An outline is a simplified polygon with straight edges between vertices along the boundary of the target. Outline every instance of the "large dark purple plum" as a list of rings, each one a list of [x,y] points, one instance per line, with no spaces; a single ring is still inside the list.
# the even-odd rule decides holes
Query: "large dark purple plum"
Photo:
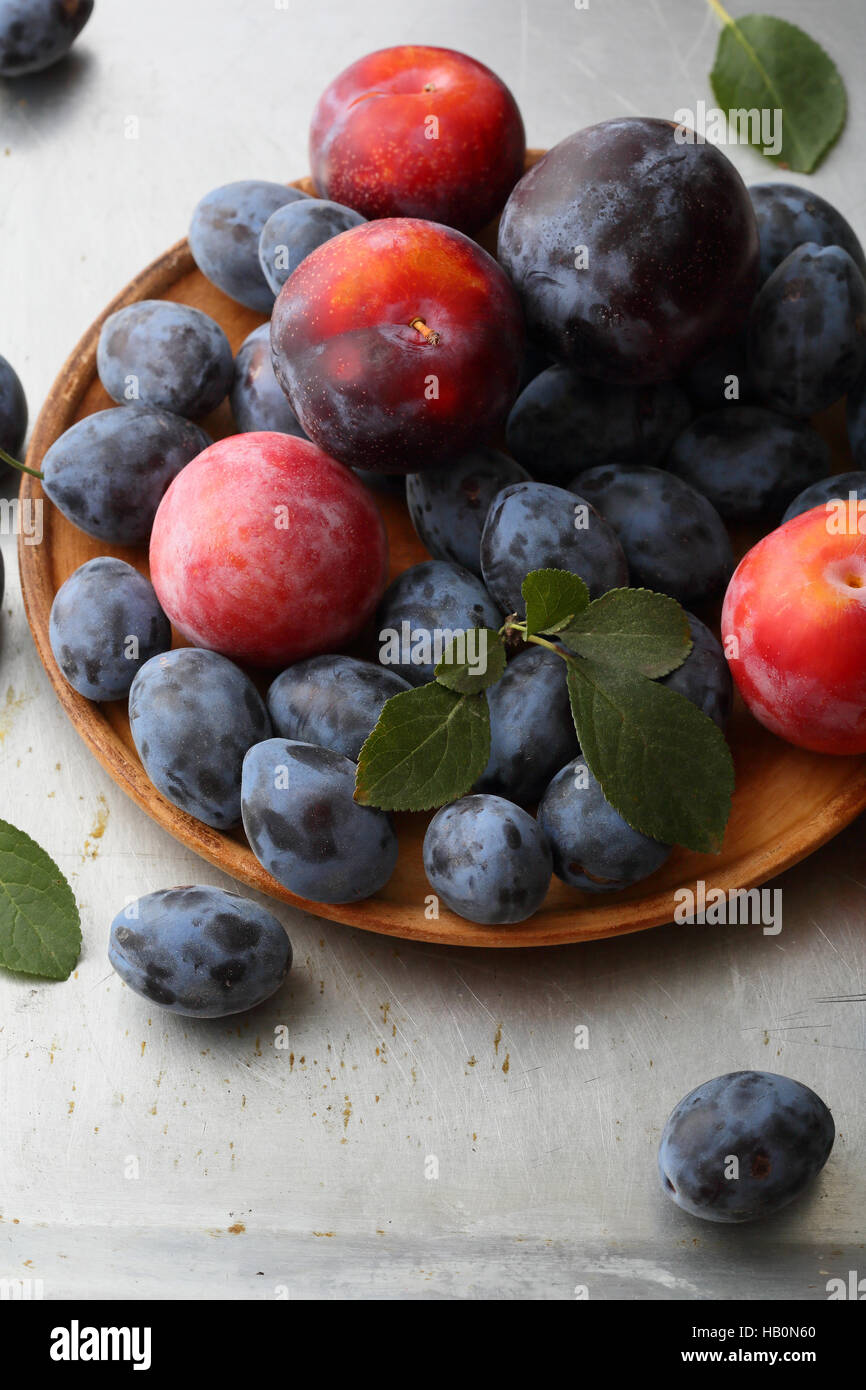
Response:
[[[748,191],[731,162],[712,144],[678,143],[673,121],[628,117],[602,122],[567,137],[525,174],[512,193],[501,217],[498,258],[514,282],[525,307],[529,332],[558,359],[572,363],[581,373],[614,383],[637,384],[670,380],[719,338],[735,331],[745,318],[758,281],[758,230]]]
[[[281,207],[306,197],[301,191],[275,182],[259,180],[241,180],[215,188],[201,199],[194,210],[189,229],[190,249],[198,267],[207,278],[227,295],[249,308],[270,315],[276,295],[265,278],[259,258],[259,241],[266,221]]]

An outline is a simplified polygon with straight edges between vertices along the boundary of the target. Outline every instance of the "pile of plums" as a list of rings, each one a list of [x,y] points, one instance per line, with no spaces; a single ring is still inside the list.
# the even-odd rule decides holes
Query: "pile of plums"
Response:
[[[233,354],[223,328],[200,310],[172,301],[131,302],[105,320],[97,352],[100,379],[116,406],[83,419],[53,444],[43,460],[44,491],[71,522],[110,546],[149,546],[150,574],[110,555],[87,562],[58,591],[50,623],[53,652],[64,676],[88,700],[128,699],[132,737],[154,787],[183,811],[222,831],[242,823],[254,854],[289,891],[319,903],[351,903],[383,889],[399,848],[390,816],[354,802],[355,761],[388,698],[433,678],[433,666],[407,650],[386,659],[379,635],[496,627],[522,606],[521,582],[530,569],[562,568],[583,576],[593,597],[629,583],[671,595],[687,607],[693,650],[667,682],[725,728],[733,702],[729,666],[759,719],[803,746],[847,753],[866,750],[864,539],[827,535],[827,499],[866,496],[866,262],[855,232],[829,203],[790,183],[745,185],[725,154],[663,119],[611,119],[567,137],[525,172],[524,127],[511,93],[487,67],[449,50],[406,46],[375,53],[348,68],[321,97],[311,127],[311,167],[318,198],[280,184],[251,180],[216,188],[195,207],[188,240],[198,268],[218,289],[261,319]],[[671,851],[621,820],[584,764],[569,710],[563,661],[535,647],[517,651],[490,696],[491,757],[472,794],[433,816],[423,859],[432,890],[454,911],[480,924],[518,923],[540,907],[552,875],[587,893],[622,891],[657,871]],[[379,500],[396,479],[429,558],[392,578]],[[846,396],[854,471],[828,479],[830,451],[810,418]],[[807,633],[830,612],[854,640],[858,659],[828,661]],[[767,536],[736,570],[729,525],[743,521]],[[227,396],[238,433],[212,442],[206,430]],[[147,976],[126,926],[127,979]],[[500,214],[497,259],[483,249],[493,219]],[[787,647],[771,625],[784,601]],[[575,528],[575,505],[584,503],[590,524]],[[718,603],[729,592],[720,633]]]

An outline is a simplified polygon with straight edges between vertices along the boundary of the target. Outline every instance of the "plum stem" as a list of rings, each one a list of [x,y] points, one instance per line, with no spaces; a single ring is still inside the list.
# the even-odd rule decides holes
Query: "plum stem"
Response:
[[[560,647],[548,640],[535,634],[527,635],[525,622],[517,621],[511,616],[499,631],[504,634],[517,633],[526,641],[546,648],[567,661],[571,660],[570,654],[564,653]]]
[[[429,345],[434,346],[438,344],[441,340],[440,334],[436,331],[429,328],[419,315],[410,320],[409,326],[418,331]]]
[[[10,455],[0,447],[0,460],[17,470],[28,474],[40,480],[43,480],[43,474],[39,471],[30,468]]]

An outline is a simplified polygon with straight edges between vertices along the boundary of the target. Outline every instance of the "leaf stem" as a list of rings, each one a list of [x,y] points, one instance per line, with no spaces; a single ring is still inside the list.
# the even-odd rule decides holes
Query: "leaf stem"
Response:
[[[518,632],[526,641],[548,649],[567,661],[572,660],[571,654],[565,652],[556,644],[535,634],[526,635],[526,623],[508,619],[500,631],[501,633]]]
[[[721,21],[727,26],[733,26],[734,22],[732,18],[727,12],[718,0],[706,0],[710,7]]]
[[[30,468],[10,455],[0,447],[0,460],[17,470],[28,474],[40,480],[43,480],[43,474],[39,471]]]

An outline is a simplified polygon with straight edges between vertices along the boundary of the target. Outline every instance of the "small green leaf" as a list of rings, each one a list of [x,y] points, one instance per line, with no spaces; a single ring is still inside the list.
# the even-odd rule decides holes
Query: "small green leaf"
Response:
[[[710,79],[717,102],[725,112],[737,112],[738,131],[748,130],[747,141],[784,168],[806,173],[813,172],[838,137],[846,120],[847,104],[845,89],[835,64],[817,42],[796,25],[769,15],[748,15],[734,21],[717,0],[709,0],[712,8],[724,22]],[[781,147],[777,153],[768,153],[767,134],[748,118],[749,111],[780,111]]]
[[[690,652],[692,645],[688,621],[679,603],[669,596],[642,589],[626,589],[610,590],[594,602],[558,635],[562,642],[577,654],[656,678],[664,676],[681,665]]]
[[[632,827],[657,840],[702,852],[715,852],[720,847],[729,815],[734,785],[733,761],[722,732],[704,713],[678,693],[639,674],[627,674],[609,665],[587,660],[569,661],[568,685],[573,716],[582,752],[606,799]]]
[[[490,723],[486,696],[483,692],[473,695],[459,694],[435,682],[393,696],[384,706],[377,724],[361,748],[356,777],[355,799],[362,804],[392,811],[421,811],[441,806],[466,795],[483,771],[490,756]]]
[[[12,971],[61,980],[68,978],[78,959],[81,946],[80,917],[72,890],[58,867],[46,852],[25,833],[5,821],[0,820],[0,965]]]
[[[567,626],[589,604],[589,591],[583,580],[568,571],[556,569],[539,569],[528,574],[523,582],[521,591],[526,604],[526,635],[552,634]]]
[[[502,639],[497,631],[487,628],[469,629],[465,635],[455,636],[443,653],[443,658],[435,670],[436,681],[449,689],[462,694],[475,694],[497,682],[505,671],[506,657]]]

